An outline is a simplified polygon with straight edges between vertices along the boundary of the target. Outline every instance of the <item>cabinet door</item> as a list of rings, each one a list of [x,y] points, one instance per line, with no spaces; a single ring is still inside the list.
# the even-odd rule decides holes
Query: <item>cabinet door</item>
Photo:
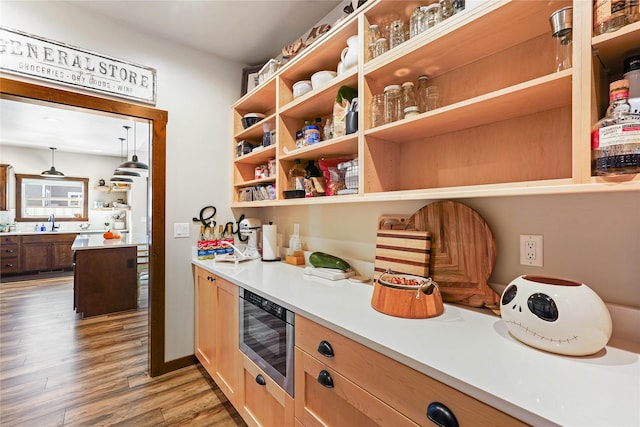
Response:
[[[294,422],[294,402],[292,397],[256,365],[245,356],[241,354],[241,359],[243,364],[240,382],[240,398],[241,411],[243,418],[248,425],[254,427],[292,427]]]
[[[215,288],[215,278],[212,274],[200,268],[196,268],[195,277],[195,355],[210,375],[214,377],[215,345],[215,330],[214,326],[215,300],[216,295]]]
[[[73,252],[71,248],[73,241],[76,235],[70,235],[71,237],[66,239],[67,241],[61,241],[53,243],[51,250],[52,262],[51,269],[71,269],[73,262]]]
[[[22,270],[26,272],[31,271],[36,271],[49,270],[52,262],[52,251],[50,243],[23,243],[21,248]]]
[[[240,369],[239,332],[239,291],[238,287],[223,279],[216,277],[216,296],[215,327],[216,342],[215,349],[215,372],[214,379],[231,403],[237,408],[238,402],[238,386]]]
[[[332,427],[348,426],[353,427],[376,426],[392,426],[397,427],[417,425],[404,416],[325,365],[296,347],[295,352],[295,381],[296,387],[295,416],[304,426],[325,426]]]

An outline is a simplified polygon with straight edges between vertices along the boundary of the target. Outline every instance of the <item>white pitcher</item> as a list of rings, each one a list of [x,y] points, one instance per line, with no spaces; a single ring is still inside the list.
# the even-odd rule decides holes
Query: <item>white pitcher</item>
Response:
[[[358,61],[359,43],[359,38],[357,34],[348,38],[347,43],[348,46],[343,49],[341,53],[341,59],[345,69],[349,69],[350,68],[357,65]]]

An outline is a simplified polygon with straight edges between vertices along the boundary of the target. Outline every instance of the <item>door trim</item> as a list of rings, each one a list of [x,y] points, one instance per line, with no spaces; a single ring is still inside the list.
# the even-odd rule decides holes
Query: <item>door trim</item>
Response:
[[[150,120],[153,128],[153,142],[151,146],[151,175],[152,187],[151,210],[152,219],[151,230],[151,241],[149,257],[149,298],[148,327],[149,344],[148,355],[149,375],[153,377],[187,365],[191,359],[187,358],[165,363],[165,236],[166,162],[166,126],[168,119],[168,112],[150,107],[68,91],[18,80],[0,77],[0,97],[5,98],[14,97],[36,101],[44,101],[74,107]]]

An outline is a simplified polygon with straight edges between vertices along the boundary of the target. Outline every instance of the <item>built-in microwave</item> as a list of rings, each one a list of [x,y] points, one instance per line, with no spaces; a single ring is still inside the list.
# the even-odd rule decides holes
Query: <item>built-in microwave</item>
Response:
[[[293,312],[273,302],[250,291],[241,288],[239,301],[240,305],[240,350],[288,393],[293,397],[293,388],[294,318]]]

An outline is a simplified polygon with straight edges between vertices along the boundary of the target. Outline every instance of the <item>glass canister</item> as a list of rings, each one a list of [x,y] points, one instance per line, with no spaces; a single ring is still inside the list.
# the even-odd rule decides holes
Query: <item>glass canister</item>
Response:
[[[416,89],[417,104],[420,113],[424,113],[424,112],[428,111],[427,104],[427,96],[428,92],[429,80],[428,76],[423,75],[418,77],[418,85]]]
[[[388,124],[403,118],[403,108],[401,98],[401,85],[390,85],[384,88],[384,100],[385,104],[384,111],[385,123]]]
[[[385,124],[385,98],[384,94],[377,94],[372,96],[370,112],[371,112],[371,123],[370,127],[373,128]]]
[[[454,8],[452,2],[452,0],[439,0],[439,4],[441,5],[442,9],[442,18],[443,20],[453,16],[454,12]]]
[[[415,7],[411,17],[410,18],[410,33],[409,37],[412,38],[424,31],[424,17],[425,19],[424,13],[421,7]]]
[[[378,39],[382,37],[380,29],[378,25],[377,24],[373,24],[369,26],[369,44],[375,44]]]
[[[392,49],[402,44],[405,40],[405,23],[401,20],[396,20],[391,23],[390,29],[389,44],[389,48]]]
[[[375,47],[375,57],[379,56],[383,54],[389,50],[389,46],[388,41],[386,38],[381,38],[377,40]]]
[[[402,98],[403,108],[412,107],[417,106],[417,100],[416,95],[414,89],[414,82],[406,82],[402,84]]]
[[[425,30],[433,27],[437,24],[441,22],[443,18],[442,6],[437,3],[428,6],[424,8],[425,18],[424,20],[425,24]]]

